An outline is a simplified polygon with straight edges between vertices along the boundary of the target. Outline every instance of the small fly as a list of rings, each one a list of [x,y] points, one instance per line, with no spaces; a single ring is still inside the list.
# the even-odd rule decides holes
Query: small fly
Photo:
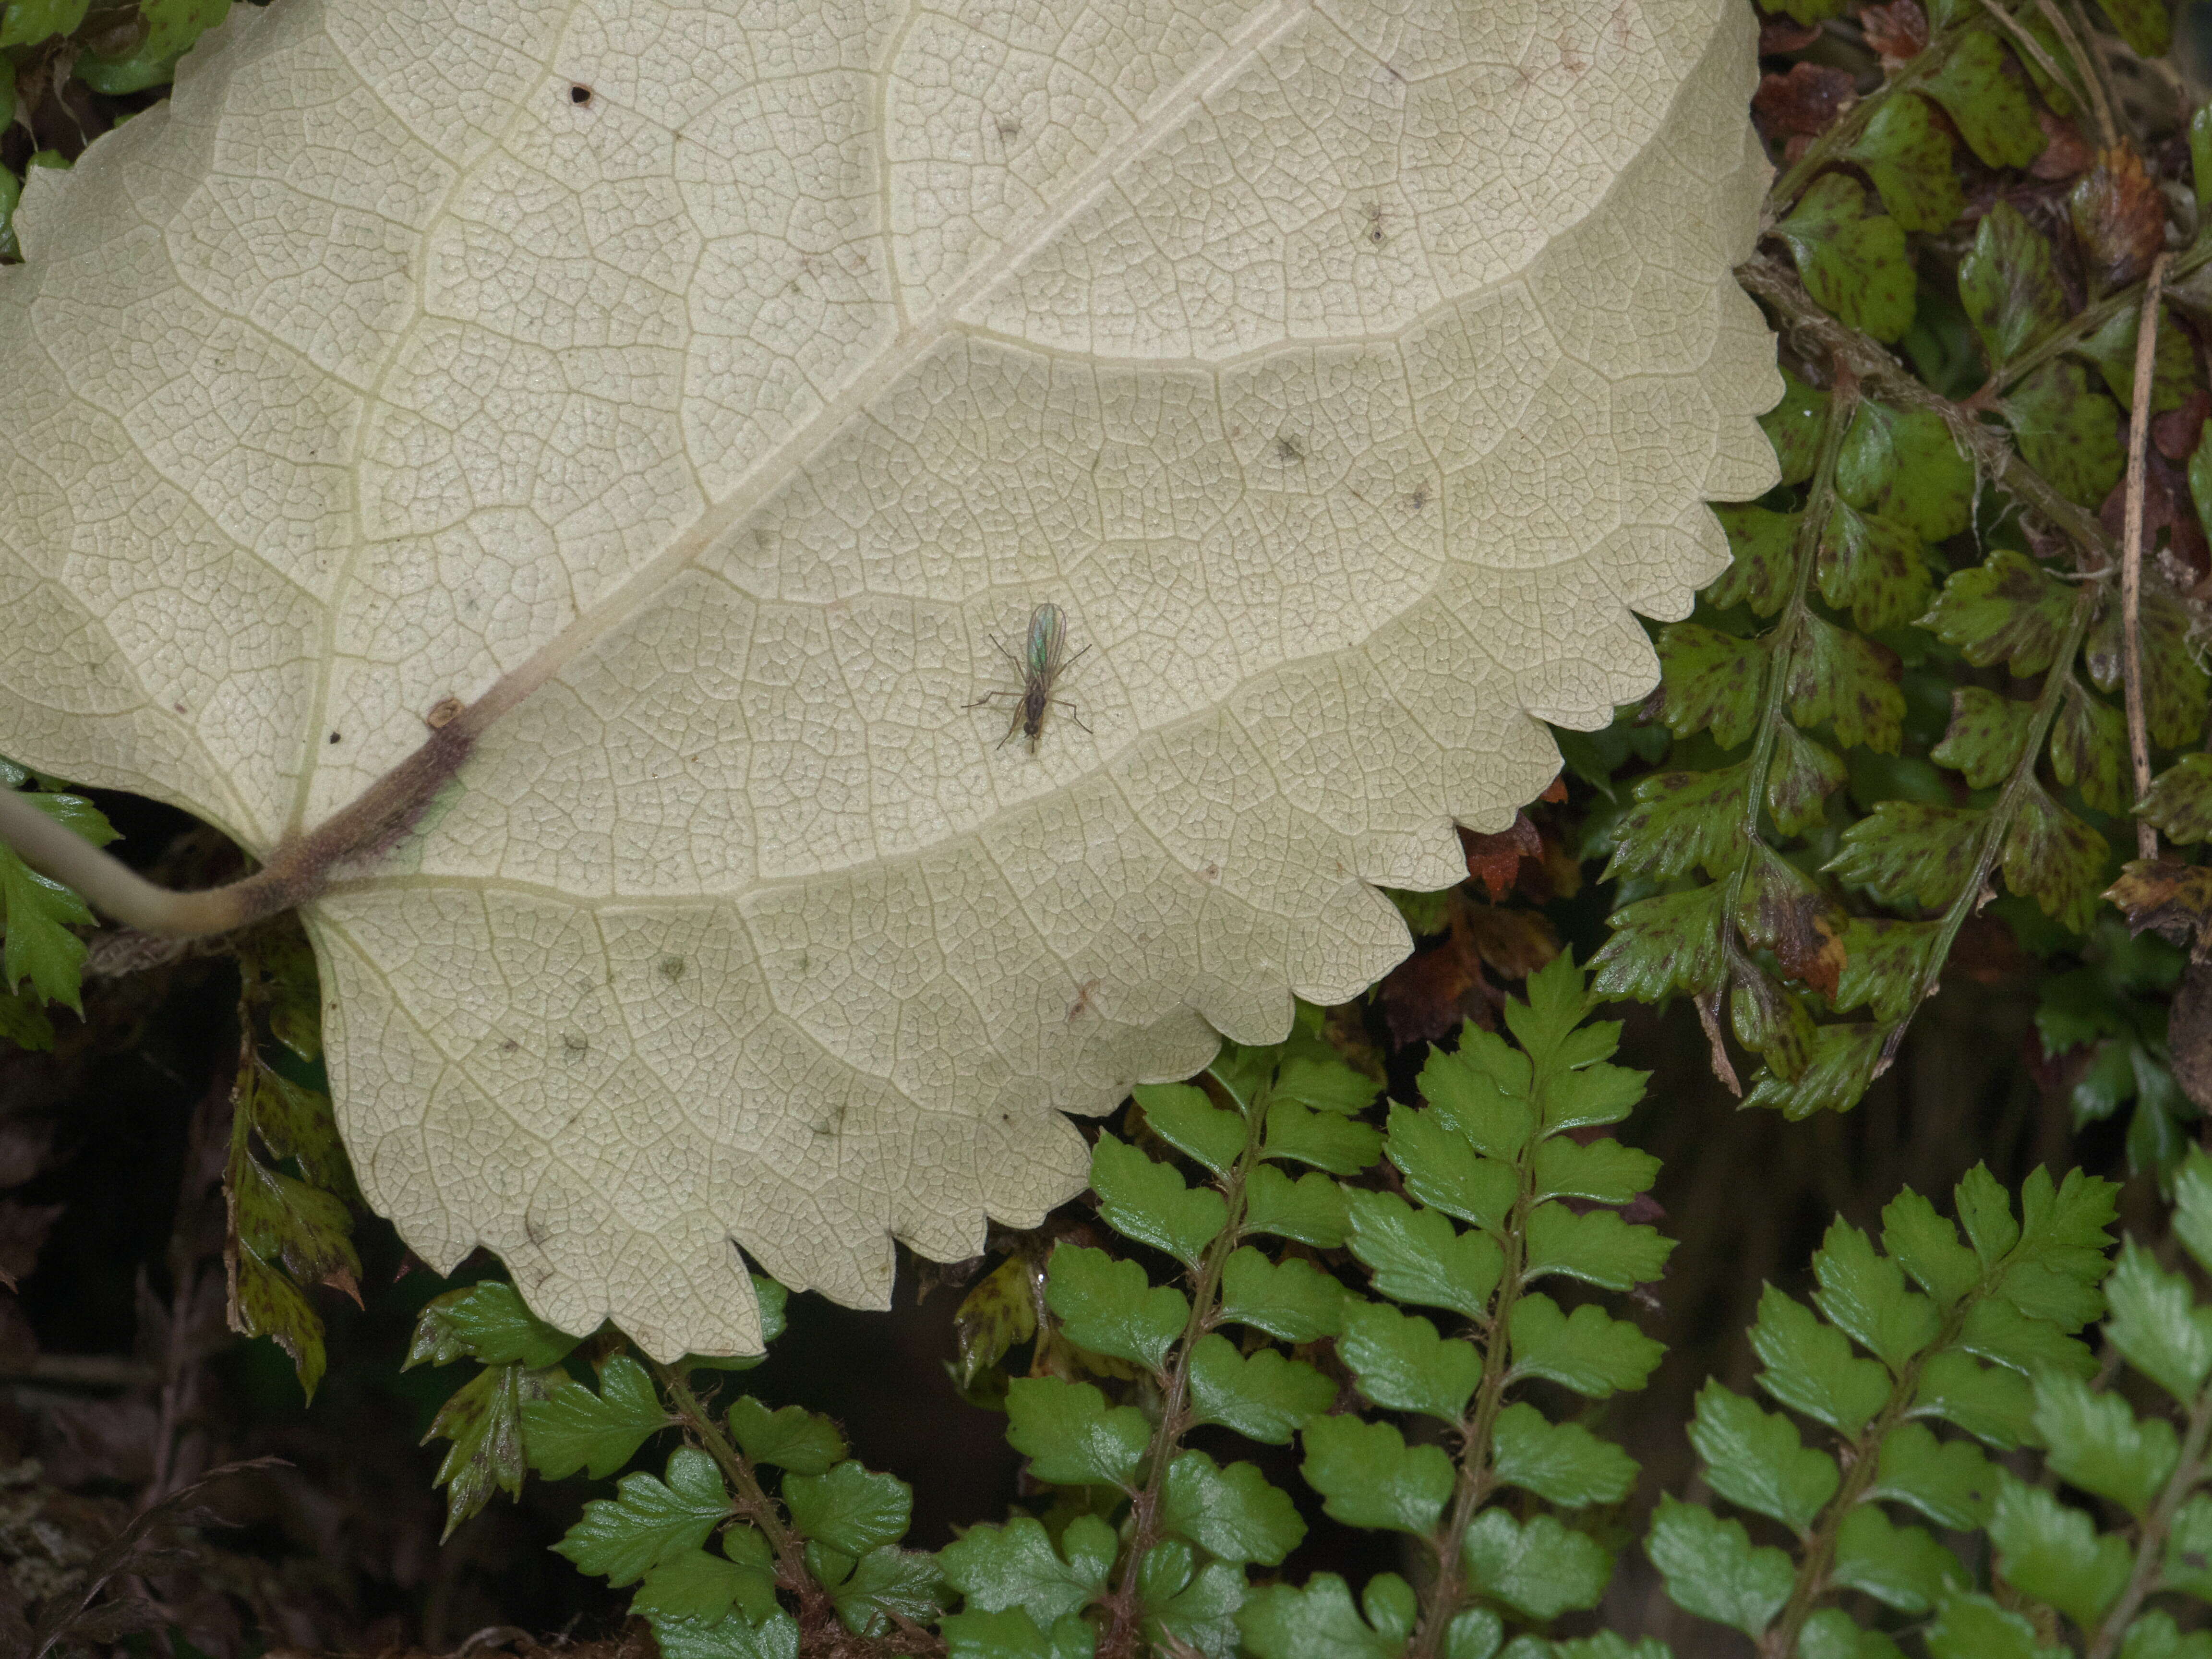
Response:
[[[989,692],[967,707],[982,707],[1001,697],[1014,699],[1015,708],[1001,747],[1018,732],[1026,738],[1030,754],[1036,755],[1048,708],[1059,705],[1087,732],[1091,730],[1081,719],[1073,701],[1052,696],[1058,677],[1091,648],[1087,646],[1069,657],[1065,652],[1066,623],[1064,612],[1048,601],[1036,605],[1030,615],[1023,653],[1019,656],[994,635],[994,644],[1012,661],[1024,682],[1021,690]]]

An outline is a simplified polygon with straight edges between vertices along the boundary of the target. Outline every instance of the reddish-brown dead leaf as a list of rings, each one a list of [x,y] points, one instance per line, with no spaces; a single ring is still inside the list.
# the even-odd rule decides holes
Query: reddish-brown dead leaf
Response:
[[[2193,517],[2179,519],[2170,531],[2168,544],[2158,549],[2154,566],[2170,586],[2192,602],[2191,615],[2200,614],[2198,608],[2212,593],[2206,586],[2207,574],[2212,574],[2212,545],[2208,545],[2202,526]]]
[[[2193,526],[2197,522],[2185,471],[2154,447],[2146,451],[2142,513],[2145,546],[2154,546],[2159,532],[2172,532],[2184,524]],[[2100,507],[2100,520],[2116,540],[2124,534],[2126,488],[2124,480],[2115,485]]]
[[[2165,200],[2131,144],[2124,140],[2117,148],[2099,153],[2094,167],[2079,180],[2069,198],[2069,210],[2095,291],[2106,294],[2138,280],[2165,244]]]
[[[1397,1047],[1438,1040],[1471,1018],[1486,1029],[1494,1025],[1494,993],[1484,976],[1473,936],[1456,909],[1451,925],[1440,941],[1407,958],[1383,979],[1376,992],[1386,1026]]]
[[[2171,1006],[2168,1023],[2168,1048],[2172,1073],[2184,1093],[2202,1109],[2212,1109],[2212,964],[2193,960],[2185,970]]]
[[[1944,965],[1947,971],[1956,970],[1978,984],[1993,985],[2012,980],[2032,970],[2035,963],[2021,947],[2010,927],[1996,917],[1975,915],[1963,923]]]
[[[2029,169],[2031,175],[2045,182],[2060,182],[2077,177],[2089,169],[2095,159],[2094,150],[2073,124],[2045,109],[2038,108],[2038,118],[2047,141],[2045,148]]]
[[[1561,947],[1552,925],[1541,914],[1532,910],[1469,904],[1466,908],[1464,924],[1471,941],[1481,961],[1506,981],[1522,980],[1556,958]]]
[[[2157,453],[2171,462],[2186,462],[2197,448],[2205,419],[2212,416],[2212,395],[2201,388],[2192,391],[2182,406],[2153,416],[2150,434]]]
[[[1557,775],[1538,798],[1542,802],[1553,804],[1564,803],[1567,798],[1567,790],[1563,773]]]
[[[1543,903],[1556,899],[1572,898],[1579,890],[1584,875],[1581,863],[1555,830],[1546,830],[1543,838],[1543,848],[1540,860],[1522,866],[1519,890],[1533,902]]]
[[[1785,974],[1829,997],[1836,995],[1847,955],[1840,937],[1842,919],[1830,904],[1792,905],[1783,917],[1771,948]]]
[[[1752,884],[1747,892],[1747,910],[1738,911],[1745,935],[1755,945],[1771,951],[1784,975],[1832,998],[1836,994],[1847,956],[1840,937],[1848,920],[1836,902],[1776,860],[1767,865],[1769,877]]]
[[[1823,28],[1820,23],[1800,24],[1786,17],[1771,17],[1762,20],[1758,52],[1761,57],[1784,55],[1801,50],[1820,38]]]
[[[1832,66],[1800,62],[1785,75],[1764,75],[1753,99],[1753,112],[1762,134],[1771,141],[1794,137],[1812,137],[1822,131],[1856,100],[1856,82],[1848,72]]]
[[[1470,877],[1480,884],[1493,903],[1511,892],[1523,858],[1540,857],[1543,842],[1534,823],[1523,811],[1506,830],[1488,835],[1462,831]]]
[[[2192,957],[2202,958],[2203,934],[2208,917],[2212,917],[2212,867],[2186,864],[2171,857],[2154,860],[2131,860],[2103,896],[2118,908],[2134,933],[2149,930],[2191,951]]]
[[[1722,991],[1717,988],[1692,999],[1710,1046],[1710,1064],[1716,1077],[1729,1091],[1731,1095],[1740,1099],[1743,1094],[1741,1085],[1727,1053],[1723,1026],[1720,1014]]]
[[[1867,44],[1880,54],[1885,70],[1894,69],[1918,53],[1929,42],[1929,22],[1926,14],[1915,0],[1893,0],[1893,3],[1868,5],[1862,10],[1860,21]]]

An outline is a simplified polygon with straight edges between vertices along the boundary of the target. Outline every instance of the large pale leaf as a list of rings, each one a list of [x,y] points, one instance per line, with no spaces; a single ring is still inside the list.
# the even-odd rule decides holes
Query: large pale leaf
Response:
[[[286,0],[234,14],[186,63],[173,98],[26,189],[27,266],[0,276],[7,498],[0,511],[0,750],[46,769],[171,799],[221,825],[304,894],[325,975],[330,1073],[364,1190],[434,1265],[487,1243],[544,1316],[574,1331],[611,1315],[658,1354],[757,1346],[734,1238],[781,1279],[865,1305],[888,1295],[894,1237],[939,1258],[976,1249],[986,1215],[1028,1224],[1084,1181],[1077,1113],[1286,1029],[1291,998],[1351,995],[1409,948],[1379,884],[1432,889],[1465,875],[1453,823],[1498,829],[1557,764],[1540,719],[1589,728],[1656,675],[1635,610],[1679,617],[1726,555],[1703,500],[1758,495],[1774,467],[1750,417],[1778,394],[1770,340],[1726,270],[1748,248],[1765,170],[1742,117],[1756,29],[1741,0],[1041,0],[670,5],[660,0]],[[1047,599],[1066,611],[1073,662],[1035,756],[1006,732],[1010,672],[993,646]],[[382,778],[382,830],[343,813]]]

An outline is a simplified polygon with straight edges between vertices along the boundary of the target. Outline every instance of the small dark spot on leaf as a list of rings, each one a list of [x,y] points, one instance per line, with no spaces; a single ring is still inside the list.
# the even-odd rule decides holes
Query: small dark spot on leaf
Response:
[[[329,734],[327,741],[329,744],[333,745],[339,744],[342,740],[341,733],[334,729]]]
[[[1428,503],[1428,493],[1425,483],[1416,485],[1407,499],[1411,509],[1416,512],[1423,510]]]
[[[564,1050],[570,1054],[581,1054],[588,1051],[589,1046],[588,1039],[578,1033],[568,1032],[563,1034],[562,1041]]]
[[[502,1040],[500,1045],[500,1051],[503,1053],[515,1053],[519,1048],[519,1044],[513,1037]]]
[[[173,711],[183,715],[188,712],[185,705],[181,702],[173,703]]]
[[[579,83],[570,85],[568,95],[573,105],[580,106],[589,105],[594,96],[592,88]]]
[[[661,958],[657,964],[657,969],[662,976],[672,982],[681,979],[688,968],[685,958],[679,955],[671,954]]]
[[[1278,438],[1275,446],[1275,453],[1277,460],[1285,464],[1302,463],[1306,458],[1307,453],[1302,442],[1295,436],[1285,435]]]

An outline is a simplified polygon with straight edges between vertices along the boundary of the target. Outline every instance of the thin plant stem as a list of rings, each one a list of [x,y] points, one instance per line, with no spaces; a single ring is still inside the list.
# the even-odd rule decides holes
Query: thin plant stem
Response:
[[[754,1464],[733,1442],[689,1384],[681,1369],[643,1356],[664,1394],[675,1408],[678,1424],[714,1463],[730,1492],[737,1516],[762,1531],[776,1561],[778,1584],[798,1598],[802,1651],[816,1652],[815,1636],[830,1632],[835,1645],[820,1650],[844,1655],[875,1653],[911,1656],[915,1659],[941,1659],[947,1647],[942,1639],[895,1613],[896,1634],[872,1638],[854,1637],[841,1626],[831,1596],[806,1565],[803,1540],[786,1524],[780,1506],[762,1485]]]
[[[1770,191],[1765,205],[1763,225],[1770,227],[1780,219],[1821,170],[1844,159],[1856,143],[1872,118],[1889,98],[1932,78],[1948,60],[1959,36],[1956,33],[1932,42],[1887,77],[1883,85],[1855,103],[1817,137],[1797,161],[1787,167]]]
[[[1983,476],[2021,501],[2090,556],[2086,569],[2117,571],[2119,550],[2095,517],[2068,499],[2017,455],[2003,430],[1983,422],[1978,412],[1927,387],[1876,341],[1832,317],[1806,292],[1793,270],[1780,262],[1760,254],[1737,268],[1736,276],[1748,291],[1771,306],[1789,333],[1811,348],[1805,354],[1814,361],[1832,361],[1858,378],[1868,394],[1899,409],[1934,413],[1944,421],[1954,440]]]
[[[2125,486],[2124,518],[2120,591],[2121,594],[2124,703],[2136,800],[2139,802],[2149,793],[2150,765],[2142,684],[2140,633],[2144,483],[2160,295],[2170,256],[2162,252],[2153,261],[2145,286],[2135,356]],[[2151,823],[2138,818],[2136,828],[2139,857],[2154,860],[2159,854],[2157,834]]]
[[[1808,594],[1823,531],[1834,503],[1836,471],[1844,439],[1858,398],[1856,380],[1841,376],[1834,390],[1806,504],[1792,544],[1793,572],[1790,595],[1771,638],[1768,665],[1753,750],[1748,760],[1741,823],[1746,849],[1729,877],[1718,924],[1723,931],[1723,949],[1733,962],[1741,958],[1734,940],[1735,914],[1760,840],[1759,820],[1789,693],[1790,665],[1809,617]]]
[[[1980,0],[1984,8],[2013,38],[2014,49],[2033,60],[2055,84],[2086,102],[2091,101],[2074,83],[2035,37],[1997,0]]]
[[[2040,753],[2071,675],[2071,665],[2092,622],[2103,592],[2100,583],[2085,581],[2079,586],[2068,623],[2032,714],[2021,753],[1997,799],[1985,813],[1973,866],[1966,881],[1946,910],[1922,966],[1907,1010],[1914,1011],[1936,991],[1953,945],[1966,920],[1982,908],[1984,891],[2002,854],[2004,840],[2029,789],[2034,788]],[[1892,1061],[1911,1017],[1911,1011],[1886,1039],[1876,1075]]]
[[[1152,1435],[1146,1481],[1133,1498],[1129,1528],[1130,1540],[1119,1578],[1105,1600],[1109,1625],[1097,1643],[1098,1659],[1135,1659],[1142,1633],[1139,1584],[1142,1565],[1164,1530],[1165,1486],[1170,1465],[1194,1417],[1189,1403],[1189,1363],[1193,1346],[1218,1322],[1220,1284],[1227,1258],[1240,1243],[1249,1174],[1263,1156],[1267,1118],[1272,1097],[1272,1081],[1255,1090],[1247,1109],[1245,1145],[1219,1186],[1228,1207],[1225,1224],[1203,1252],[1193,1277],[1189,1310],[1184,1331],[1164,1376],[1160,1422]]]
[[[1516,1163],[1519,1188],[1503,1230],[1504,1265],[1483,1335],[1483,1372],[1469,1408],[1457,1428],[1460,1440],[1454,1496],[1444,1526],[1433,1540],[1437,1558],[1437,1578],[1424,1590],[1416,1632],[1406,1651],[1406,1659],[1434,1659],[1443,1651],[1452,1622],[1467,1605],[1463,1540],[1477,1513],[1498,1488],[1492,1452],[1494,1427],[1513,1381],[1509,1337],[1512,1313],[1526,1286],[1528,1218],[1538,1204],[1534,1162],[1542,1126],[1538,1123]],[[1547,1073],[1532,1068],[1529,1092],[1532,1103],[1544,1098]]]
[[[2037,0],[2038,9],[2053,27],[2080,73],[2103,145],[2107,150],[2117,146],[2121,136],[2096,66],[2081,38],[2053,0]]]
[[[1795,1659],[1802,1628],[1830,1589],[1830,1577],[1843,1525],[1875,1485],[1880,1474],[1880,1450],[1889,1434],[1912,1415],[1922,1372],[1928,1360],[1954,1345],[1965,1328],[1972,1309],[1995,1292],[2021,1248],[2015,1243],[1944,1315],[1932,1340],[1910,1358],[1899,1371],[1884,1406],[1838,1454],[1843,1476],[1839,1487],[1805,1538],[1790,1596],[1779,1616],[1757,1644],[1758,1659]]]
[[[2212,1438],[2212,1389],[2202,1391],[2191,1406],[2179,1458],[2161,1492],[2142,1520],[2136,1541],[2136,1561],[2127,1586],[2109,1610],[2088,1644],[2085,1659],[2112,1659],[2145,1600],[2156,1589],[2161,1575],[2164,1548],[2179,1507],[2205,1475],[2204,1459],[2208,1438]]]
[[[2084,74],[2098,89],[2104,112],[2100,124],[2108,123],[2115,144],[2130,141],[2134,133],[2111,73],[2108,60],[2078,0],[2066,0],[2059,18],[2053,21],[2072,52],[2078,52]],[[2048,9],[2053,5],[2053,0],[2037,0],[2039,6]]]
[[[810,1596],[823,1597],[823,1591],[805,1568],[800,1540],[784,1522],[780,1508],[763,1487],[752,1463],[733,1443],[690,1387],[679,1369],[647,1358],[647,1362],[686,1431],[712,1459],[732,1494],[737,1512],[762,1532],[776,1559],[779,1580],[805,1602]]]
[[[2000,396],[2039,368],[2081,345],[2115,316],[2140,305],[2140,296],[2132,285],[2094,300],[2050,336],[2009,362],[1992,375],[1988,397]],[[2172,256],[2166,275],[2169,280],[2179,280],[2212,263],[2212,238]]]
[[[2034,781],[2038,760],[2077,654],[2102,595],[2102,578],[2118,573],[2120,553],[2097,520],[2065,497],[2015,453],[2002,431],[1984,423],[1973,412],[1925,386],[1869,337],[1829,316],[1804,290],[1793,272],[1762,255],[1738,269],[1747,289],[1768,303],[1790,331],[1857,378],[1868,393],[1897,407],[1936,413],[1982,474],[2026,504],[2073,542],[2085,575],[2031,721],[2022,754],[1985,819],[1971,877],[1945,913],[1908,1006],[1915,1010],[1934,990],[1950,949],[1966,918],[1979,908],[1981,893],[2001,854],[2005,835]],[[1892,1062],[1910,1015],[1886,1039],[1876,1074]]]

